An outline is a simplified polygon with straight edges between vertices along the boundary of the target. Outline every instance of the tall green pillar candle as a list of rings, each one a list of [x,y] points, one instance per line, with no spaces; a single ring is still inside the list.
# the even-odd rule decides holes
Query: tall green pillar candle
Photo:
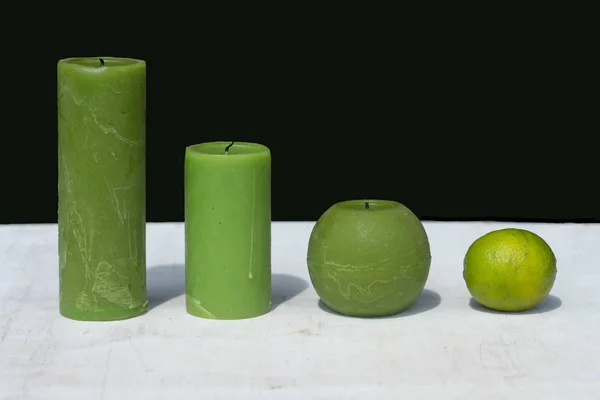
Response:
[[[269,311],[271,299],[271,157],[269,148],[259,144],[239,142],[210,142],[187,147],[185,155],[185,233],[186,307],[189,314],[199,317],[213,319],[241,319],[259,316]]]
[[[146,311],[145,207],[146,63],[141,60],[104,57],[100,58],[72,58],[60,60],[57,65],[58,81],[58,144],[59,306],[61,315],[76,320],[120,320],[136,316]]]

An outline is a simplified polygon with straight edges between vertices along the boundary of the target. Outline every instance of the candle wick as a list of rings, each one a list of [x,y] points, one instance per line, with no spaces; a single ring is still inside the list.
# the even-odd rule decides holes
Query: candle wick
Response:
[[[369,209],[370,207],[369,202],[365,202],[365,209]]]
[[[229,153],[229,149],[234,143],[234,141],[232,141],[231,144],[228,145],[225,149],[225,153],[227,154]]]
[[[100,58],[99,60],[102,68],[103,66],[104,68],[104,62],[103,58]]]

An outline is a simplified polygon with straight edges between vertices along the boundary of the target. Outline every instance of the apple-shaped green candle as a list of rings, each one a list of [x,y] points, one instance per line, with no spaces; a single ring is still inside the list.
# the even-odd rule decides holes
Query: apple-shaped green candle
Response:
[[[396,314],[406,309],[417,299],[424,287],[428,277],[431,261],[430,245],[425,229],[416,215],[404,205],[394,201],[374,200],[351,200],[338,203],[329,208],[319,219],[312,230],[308,246],[307,263],[312,284],[323,302],[337,313],[361,317],[378,317]]]

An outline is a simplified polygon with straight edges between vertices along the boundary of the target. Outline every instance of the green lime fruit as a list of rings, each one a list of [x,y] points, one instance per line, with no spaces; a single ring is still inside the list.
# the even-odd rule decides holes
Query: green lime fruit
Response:
[[[310,236],[307,258],[308,269],[313,286],[323,302],[336,312],[350,316],[367,317],[378,317],[396,314],[407,308],[418,298],[424,287],[428,277],[431,261],[430,246],[426,232],[420,220],[405,206],[395,201],[373,200],[351,200],[338,203],[330,207],[317,221]]]
[[[464,259],[463,277],[470,293],[476,301],[488,308],[500,311],[523,311],[534,307],[547,297],[553,287],[557,273],[556,258],[551,248],[541,237],[534,233],[523,229],[508,228],[492,231],[475,240],[469,248]]]

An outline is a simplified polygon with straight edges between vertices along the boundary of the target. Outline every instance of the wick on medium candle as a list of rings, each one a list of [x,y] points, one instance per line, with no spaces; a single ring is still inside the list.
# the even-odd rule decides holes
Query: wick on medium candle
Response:
[[[104,66],[104,62],[103,58],[101,58],[99,59],[101,66],[102,68]]]
[[[365,202],[365,209],[369,209],[370,207],[369,202]]]
[[[231,144],[228,145],[225,149],[225,153],[227,154],[229,153],[229,149],[234,143],[234,141],[232,141]]]

